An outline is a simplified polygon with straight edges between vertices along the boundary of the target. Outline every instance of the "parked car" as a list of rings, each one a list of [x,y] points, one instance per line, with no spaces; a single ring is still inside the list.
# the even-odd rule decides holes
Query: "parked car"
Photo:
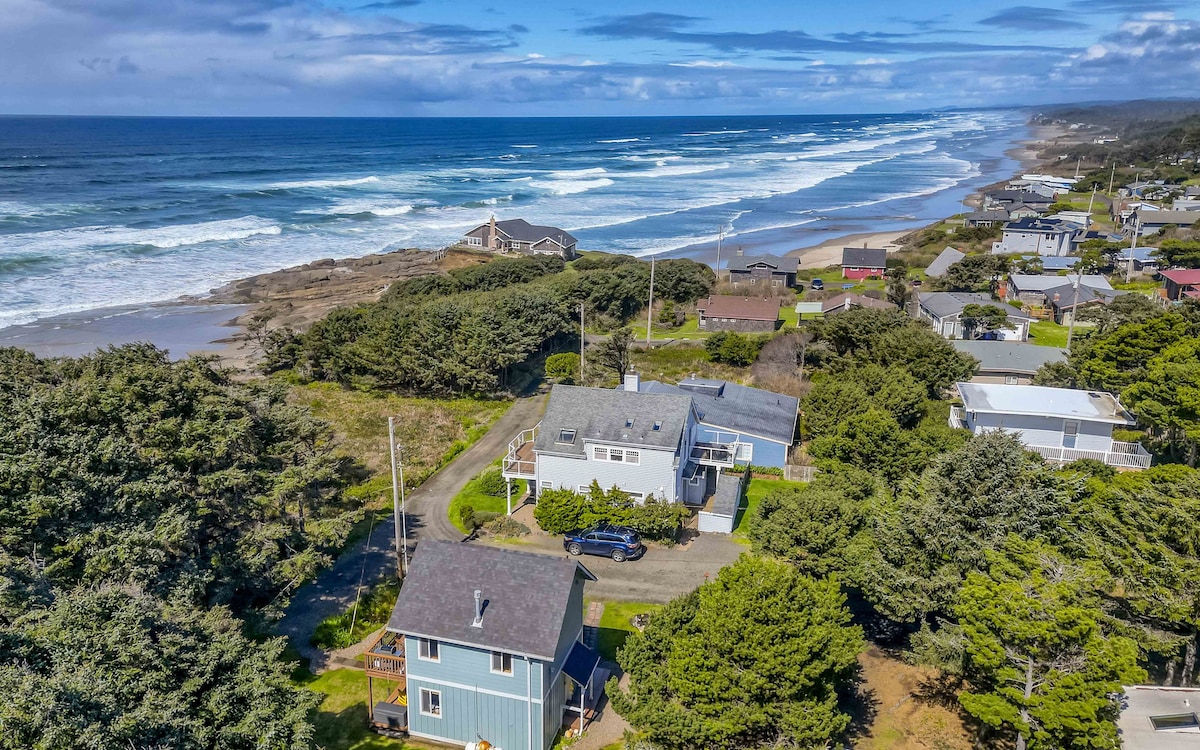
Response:
[[[824,284],[822,279],[818,278],[813,278],[810,283],[810,288],[815,291],[819,291],[824,289]]]
[[[637,532],[629,527],[601,525],[589,529],[570,532],[564,535],[563,547],[571,555],[591,554],[609,557],[618,563],[628,559],[635,559],[644,554],[645,549]]]

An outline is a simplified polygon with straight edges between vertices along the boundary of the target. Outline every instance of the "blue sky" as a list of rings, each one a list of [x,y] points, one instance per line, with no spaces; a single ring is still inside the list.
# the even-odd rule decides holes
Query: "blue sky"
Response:
[[[951,107],[1200,95],[1200,4],[1175,0],[1074,0],[1016,5],[925,1],[611,0],[599,3],[560,0],[0,0],[0,113],[263,115],[601,115],[880,112]]]

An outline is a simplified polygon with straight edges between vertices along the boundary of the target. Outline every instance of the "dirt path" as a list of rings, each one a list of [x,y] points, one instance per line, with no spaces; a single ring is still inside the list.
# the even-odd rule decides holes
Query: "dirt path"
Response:
[[[361,581],[364,589],[396,573],[395,528],[391,515],[372,529],[370,535],[342,554],[331,567],[295,594],[276,628],[276,632],[287,637],[315,674],[328,669],[328,654],[310,644],[309,640],[317,625],[327,617],[346,610],[353,604]],[[472,477],[498,457],[516,433],[535,424],[545,407],[546,396],[536,396],[517,400],[483,437],[406,498],[406,519],[410,556],[413,544],[423,539],[462,540],[464,535],[448,521],[449,502]]]

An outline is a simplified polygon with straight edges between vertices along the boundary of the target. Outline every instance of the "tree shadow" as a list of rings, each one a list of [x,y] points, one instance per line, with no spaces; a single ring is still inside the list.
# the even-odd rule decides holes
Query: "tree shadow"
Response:
[[[866,687],[862,681],[861,668],[853,681],[853,689],[842,698],[840,708],[850,716],[850,723],[845,732],[846,745],[854,747],[867,738],[871,736],[871,729],[877,718],[879,707],[875,691]]]
[[[955,711],[961,712],[961,707],[958,700],[958,694],[966,685],[960,676],[939,673],[922,679],[914,692],[914,698],[920,701]]]

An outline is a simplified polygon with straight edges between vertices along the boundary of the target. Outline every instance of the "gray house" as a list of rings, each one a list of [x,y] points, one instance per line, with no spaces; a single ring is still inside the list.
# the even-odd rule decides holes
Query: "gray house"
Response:
[[[482,248],[486,250],[516,252],[526,254],[540,254],[557,255],[569,261],[576,256],[577,239],[568,232],[557,227],[533,225],[523,219],[514,219],[497,222],[494,215],[488,223],[477,226],[464,236],[462,243],[470,247]]]
[[[1079,275],[1073,274],[1062,275],[1042,274],[1010,274],[1005,287],[1004,296],[1008,301],[1017,300],[1032,306],[1048,306],[1051,301],[1046,294],[1064,285],[1074,285],[1077,277],[1081,288],[1088,287],[1095,290],[1112,291],[1112,286],[1104,275],[1090,274]]]
[[[1026,218],[1009,222],[1004,228],[1001,240],[993,244],[992,254],[1030,254],[1044,256],[1062,256],[1072,254],[1076,248],[1077,239],[1082,233],[1082,227],[1076,223],[1053,218]]]
[[[951,408],[950,427],[965,428],[976,434],[998,430],[1014,433],[1027,448],[1052,462],[1066,463],[1082,459],[1092,459],[1121,468],[1148,468],[1152,459],[1140,444],[1115,441],[1111,437],[1114,426],[1130,426],[1135,422],[1113,395],[1109,393],[1027,385],[1005,385],[958,382],[957,387],[963,406]]]
[[[1055,322],[1064,325],[1069,325],[1076,312],[1085,308],[1109,304],[1117,297],[1126,292],[1116,290],[1097,288],[1080,284],[1077,289],[1072,282],[1048,289],[1045,293],[1046,303],[1052,311]]]
[[[979,367],[970,382],[1015,385],[1028,385],[1039,368],[1044,365],[1067,360],[1065,350],[1051,347],[1018,342],[974,340],[955,340],[950,343],[957,350],[971,356],[979,362]]]
[[[1171,210],[1147,211],[1139,209],[1131,214],[1126,221],[1125,227],[1131,234],[1135,226],[1140,226],[1139,235],[1145,236],[1157,233],[1165,227],[1171,225],[1183,228],[1188,228],[1200,221],[1200,214],[1195,211]]]
[[[582,642],[584,583],[597,579],[574,559],[476,545],[429,540],[420,542],[384,634],[364,655],[372,694],[376,678],[399,683],[384,702],[370,704],[372,724],[417,737],[460,746],[482,740],[508,750],[549,750],[564,724],[585,723],[595,712],[608,672],[599,666],[600,656]]]
[[[958,292],[924,292],[919,295],[918,317],[929,322],[938,333],[948,339],[961,339],[966,332],[962,323],[963,312],[967,305],[975,304],[997,306],[1008,314],[1008,322],[1014,327],[988,333],[989,338],[1007,341],[1026,341],[1033,319],[1022,314],[985,294]]]
[[[795,257],[780,257],[768,254],[749,256],[744,256],[739,253],[729,260],[727,268],[730,283],[736,286],[743,286],[755,289],[790,288],[795,286],[799,259]]]

